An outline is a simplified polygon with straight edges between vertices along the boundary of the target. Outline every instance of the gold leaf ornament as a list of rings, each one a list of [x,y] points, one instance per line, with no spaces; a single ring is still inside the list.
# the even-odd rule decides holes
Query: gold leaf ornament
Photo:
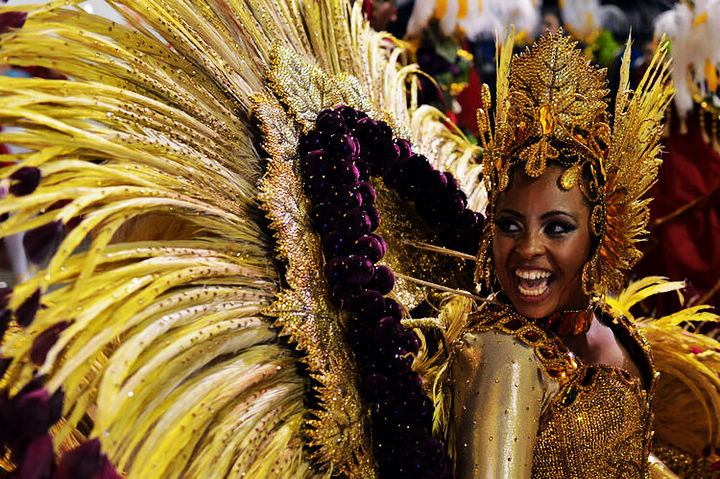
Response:
[[[565,191],[569,190],[577,184],[580,176],[580,165],[574,165],[564,171],[560,178],[560,185]]]

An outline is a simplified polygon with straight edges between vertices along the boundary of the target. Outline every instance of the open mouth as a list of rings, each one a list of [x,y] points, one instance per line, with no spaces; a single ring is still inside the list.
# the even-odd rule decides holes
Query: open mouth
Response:
[[[552,275],[549,271],[536,269],[516,269],[514,272],[518,291],[521,295],[532,298],[537,299],[548,291],[550,283],[552,280]]]

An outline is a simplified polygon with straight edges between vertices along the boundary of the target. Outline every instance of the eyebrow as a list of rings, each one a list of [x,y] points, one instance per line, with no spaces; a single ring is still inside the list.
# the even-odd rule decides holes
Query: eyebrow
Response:
[[[567,212],[559,210],[554,210],[547,212],[540,216],[540,219],[543,220],[557,215],[566,216],[574,220],[576,220],[575,216]],[[514,210],[505,208],[497,212],[500,214],[506,214],[518,218],[524,218],[524,215]]]

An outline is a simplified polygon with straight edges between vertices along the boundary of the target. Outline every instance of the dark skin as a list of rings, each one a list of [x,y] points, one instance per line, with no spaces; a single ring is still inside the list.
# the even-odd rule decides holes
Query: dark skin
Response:
[[[551,164],[543,175],[536,179],[529,178],[522,169],[515,169],[509,188],[498,197],[496,209],[493,249],[493,258],[497,276],[502,288],[518,312],[531,319],[543,318],[557,311],[585,308],[590,298],[582,291],[582,269],[592,253],[592,238],[589,224],[590,208],[578,186],[566,191],[560,188],[558,180],[564,170],[558,165]],[[587,333],[574,336],[563,336],[562,340],[568,348],[586,364],[604,364],[624,369],[637,378],[642,378],[640,370],[610,328],[595,317]]]

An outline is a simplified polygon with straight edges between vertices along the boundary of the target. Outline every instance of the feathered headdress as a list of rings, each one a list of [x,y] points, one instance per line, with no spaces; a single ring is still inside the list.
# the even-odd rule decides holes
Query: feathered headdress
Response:
[[[577,185],[592,206],[591,229],[599,244],[583,270],[583,286],[586,292],[602,293],[619,290],[623,284],[623,271],[633,266],[641,255],[636,245],[648,221],[648,200],[641,198],[654,182],[661,162],[658,158],[664,111],[672,96],[664,45],[659,48],[637,90],[629,90],[630,49],[628,44],[622,61],[620,89],[616,100],[614,122],[611,128],[608,106],[605,72],[590,64],[571,39],[559,33],[546,35],[530,48],[511,59],[512,33],[503,45],[498,65],[497,105],[494,136],[489,121],[490,94],[486,88],[483,94],[483,106],[477,112],[481,140],[486,150],[483,163],[487,187],[490,193],[487,224],[478,257],[476,280],[490,284],[492,277],[491,248],[494,208],[498,195],[507,188],[511,167],[522,166],[529,177],[538,177],[544,173],[549,160],[560,163],[565,169],[560,181],[562,188],[568,190]]]

